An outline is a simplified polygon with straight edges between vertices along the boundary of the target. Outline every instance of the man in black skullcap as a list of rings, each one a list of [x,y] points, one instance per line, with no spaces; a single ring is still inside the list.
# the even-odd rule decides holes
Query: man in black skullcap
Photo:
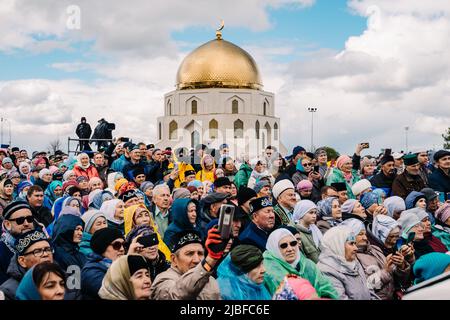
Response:
[[[221,205],[227,203],[227,198],[230,196],[226,193],[213,192],[209,194],[200,201],[200,207],[201,211],[200,218],[200,227],[204,235],[208,231],[207,226],[213,219],[217,219],[219,217],[219,213]]]
[[[231,195],[231,181],[226,177],[218,177],[214,182],[214,191],[220,193],[225,193],[229,195]]]
[[[271,200],[267,197],[261,197],[255,199],[250,202],[250,211],[252,215],[252,221],[240,235],[239,238],[241,244],[248,244],[253,245],[259,248],[260,250],[265,251],[266,243],[268,238],[270,234],[273,230],[275,226],[275,214],[273,210],[273,206]]]
[[[220,300],[220,290],[217,282],[212,276],[218,260],[222,258],[228,240],[222,240],[216,227],[209,230],[204,247],[203,246],[200,234],[194,231],[183,231],[175,234],[169,246],[171,253],[171,267],[166,271],[159,274],[152,283],[150,300]]]
[[[395,158],[391,155],[384,155],[380,161],[381,169],[379,173],[375,175],[369,180],[374,188],[382,188],[388,198],[391,194],[391,191],[393,182],[397,175],[395,168]]]
[[[418,192],[422,189],[426,187],[425,183],[420,175],[420,164],[418,160],[417,154],[409,154],[404,156],[405,171],[401,174],[396,177],[393,183],[392,188],[392,194],[400,197],[406,199],[407,195],[413,191],[417,191]]]
[[[32,230],[18,236],[15,243],[15,247],[16,253],[10,262],[7,273],[10,278],[0,286],[0,289],[5,295],[6,300],[15,300],[16,292],[21,280],[29,269],[38,264],[44,262],[53,262],[53,249],[52,249],[47,235],[38,230]]]
[[[339,203],[341,205],[346,201],[348,200],[348,193],[346,185],[346,183],[342,182],[337,182],[335,183],[331,183],[331,187],[332,187],[337,191]]]

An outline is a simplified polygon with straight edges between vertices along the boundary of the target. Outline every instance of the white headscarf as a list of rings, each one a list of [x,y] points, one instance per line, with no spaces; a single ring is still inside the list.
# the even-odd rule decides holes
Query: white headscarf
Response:
[[[116,180],[120,179],[118,177],[122,178],[124,177],[122,173],[120,172],[111,172],[113,173],[109,173],[107,177],[107,184],[108,188],[111,192],[112,189],[113,195],[115,192],[115,188]]]
[[[89,156],[85,153],[80,153],[77,157],[77,165],[81,168],[85,170],[89,168],[90,166],[90,159],[87,166],[83,166],[81,162],[81,157],[83,156],[87,156],[89,159]]]
[[[372,231],[376,238],[377,238],[384,244],[387,238],[392,231],[394,229],[398,227],[399,228],[400,227],[397,221],[392,218],[392,217],[380,214],[375,216],[373,223]]]
[[[39,177],[42,181],[44,175],[47,174],[51,174],[50,170],[46,168],[45,168],[39,171]]]
[[[114,217],[115,215],[116,207],[118,203],[123,202],[122,200],[116,199],[112,199],[112,200],[104,202],[103,203],[100,209],[100,210],[105,216],[107,220],[117,224],[120,224],[124,222],[124,220],[119,220]]]
[[[350,219],[345,220],[340,224],[343,226],[345,226],[351,229],[351,231],[355,234],[353,235],[358,235],[361,230],[365,230],[365,227],[362,221],[358,219],[354,218],[350,218]]]
[[[293,219],[295,224],[298,224],[300,219],[301,219],[310,211],[314,209],[318,210],[318,208],[315,203],[309,200],[302,200],[296,203],[294,210]],[[313,240],[317,248],[318,247],[319,247],[323,235],[319,228],[314,224],[313,224],[309,226],[308,230],[312,232],[312,234]]]
[[[349,227],[339,225],[328,230],[324,235],[321,243],[322,251],[332,255],[351,268],[354,269],[356,265],[356,259],[351,262],[347,261],[345,257],[345,245],[348,240],[349,236],[354,235],[352,231]]]
[[[295,236],[288,230],[284,228],[280,228],[275,230],[269,235],[266,245],[266,249],[271,252],[274,256],[284,261],[285,261],[284,257],[282,255],[279,247],[279,243],[281,239],[289,235],[292,239],[292,241],[296,240]],[[298,246],[295,248],[296,254],[296,258],[294,262],[293,262],[289,264],[295,268],[300,260],[300,252]]]
[[[67,170],[63,175],[63,179],[64,181],[68,181],[70,175],[74,173],[74,171],[72,170]]]
[[[393,217],[393,215],[395,211],[399,211],[401,212],[406,210],[406,208],[405,201],[400,197],[396,196],[393,196],[386,198],[383,203],[383,205],[387,208],[388,214],[388,216]]]

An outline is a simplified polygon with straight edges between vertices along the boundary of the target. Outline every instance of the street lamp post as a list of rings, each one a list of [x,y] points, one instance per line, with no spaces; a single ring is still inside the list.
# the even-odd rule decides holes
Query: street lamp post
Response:
[[[308,112],[312,113],[311,114],[311,150],[309,151],[313,152],[314,150],[313,136],[314,132],[313,121],[313,116],[316,111],[317,113],[317,108],[312,107],[308,107]]]
[[[406,146],[405,150],[406,148],[405,152],[408,153],[408,132],[409,128],[407,125],[405,128],[405,148]]]
[[[1,117],[0,120],[1,124],[0,130],[1,144],[3,144],[3,124],[6,120],[7,121],[9,129],[9,144],[11,147],[11,124],[9,120],[5,118]]]

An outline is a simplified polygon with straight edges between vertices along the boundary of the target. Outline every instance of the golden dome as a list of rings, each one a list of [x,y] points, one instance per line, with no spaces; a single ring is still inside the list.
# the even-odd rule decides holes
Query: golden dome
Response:
[[[261,89],[263,85],[256,63],[249,53],[232,43],[219,38],[210,41],[197,48],[185,57],[180,66],[177,73],[176,83],[177,89],[218,88],[240,88]]]

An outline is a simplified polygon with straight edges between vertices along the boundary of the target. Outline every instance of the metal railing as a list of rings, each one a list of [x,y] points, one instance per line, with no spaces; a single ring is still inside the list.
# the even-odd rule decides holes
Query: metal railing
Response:
[[[81,146],[81,142],[83,142],[87,141],[89,145],[96,142],[109,142],[107,143],[114,141],[111,139],[99,139],[95,138],[95,139],[88,138],[84,138],[80,139],[81,138],[72,138],[68,137],[68,140],[67,151],[69,155],[72,153],[76,155],[82,152],[84,150],[79,150],[80,146]],[[72,141],[76,141],[77,143],[76,148],[75,150],[71,150],[71,143]]]

